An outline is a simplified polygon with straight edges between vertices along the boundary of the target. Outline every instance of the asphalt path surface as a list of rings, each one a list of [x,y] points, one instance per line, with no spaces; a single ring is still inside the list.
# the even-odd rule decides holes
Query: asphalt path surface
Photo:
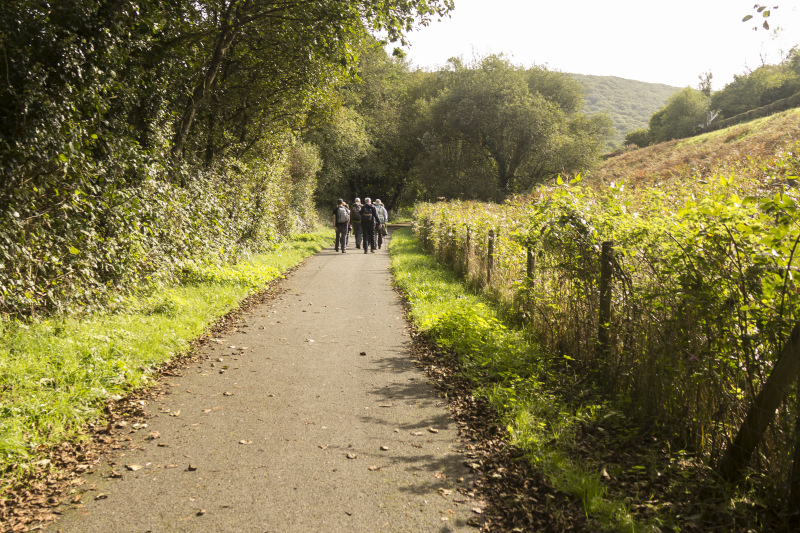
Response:
[[[312,257],[283,281],[279,295],[245,314],[234,331],[203,346],[200,360],[182,369],[180,377],[166,377],[167,394],[145,404],[149,416],[142,425],[118,428],[129,441],[95,469],[48,531],[85,532],[207,531],[212,532],[440,532],[475,530],[467,524],[479,504],[464,494],[471,480],[447,406],[409,355],[410,339],[399,295],[392,288],[387,247],[368,254],[354,248],[352,238],[346,254],[327,249]]]

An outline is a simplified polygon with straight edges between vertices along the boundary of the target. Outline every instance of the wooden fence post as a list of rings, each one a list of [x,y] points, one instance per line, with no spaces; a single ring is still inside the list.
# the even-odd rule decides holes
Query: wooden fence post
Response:
[[[471,248],[471,230],[468,224],[466,227],[466,241],[465,264],[465,271],[464,275],[465,279],[469,279],[469,268]]]
[[[777,410],[800,372],[800,323],[796,323],[781,354],[774,365],[768,378],[752,405],[734,440],[730,442],[718,466],[718,471],[723,478],[730,482],[737,482],[740,478],[743,470],[749,462],[754,451],[761,441]]]
[[[529,282],[533,281],[534,259],[533,251],[530,247],[526,247],[526,277]]]
[[[610,336],[609,331],[611,319],[612,284],[613,266],[613,241],[607,241],[602,243],[600,260],[601,264],[600,275],[600,292],[599,321],[597,341],[598,349],[601,356],[605,356],[609,354],[610,350]]]
[[[494,230],[489,230],[488,237],[488,253],[487,280],[487,285],[491,285],[491,280],[494,261],[495,234]]]

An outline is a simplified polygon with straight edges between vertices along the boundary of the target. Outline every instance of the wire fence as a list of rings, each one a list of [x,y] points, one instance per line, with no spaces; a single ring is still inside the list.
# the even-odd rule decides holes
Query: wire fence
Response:
[[[608,217],[609,205],[572,197],[567,200],[530,201],[496,206],[469,202],[421,205],[416,212],[415,230],[429,251],[452,266],[471,285],[484,291],[511,311],[535,336],[546,353],[567,357],[600,383],[633,419],[666,433],[677,446],[702,457],[728,480],[737,480],[746,474],[762,476],[780,487],[792,486],[792,498],[797,494],[799,399],[796,393],[800,362],[800,350],[794,350],[800,291],[793,283],[795,268],[792,253],[800,239],[794,206],[781,216],[764,204],[749,209],[698,209],[675,222],[666,211],[660,218],[615,220]],[[764,241],[765,232],[774,236],[773,241]]]

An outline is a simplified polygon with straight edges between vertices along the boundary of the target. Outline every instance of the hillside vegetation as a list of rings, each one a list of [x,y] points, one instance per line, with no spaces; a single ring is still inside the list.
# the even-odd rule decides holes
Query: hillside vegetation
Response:
[[[614,133],[607,143],[607,148],[615,148],[621,144],[628,132],[647,127],[651,116],[662,107],[670,96],[679,90],[679,88],[663,84],[651,83],[625,79],[612,76],[601,76],[577,74],[567,74],[579,82],[586,89],[585,104],[585,111],[591,114],[606,112],[612,118]]]
[[[622,182],[628,187],[640,188],[663,187],[668,184],[683,187],[688,183],[711,179],[717,173],[735,173],[740,177],[753,177],[758,184],[774,176],[783,177],[794,170],[782,157],[796,152],[795,144],[800,138],[800,109],[793,109],[781,113],[695,137],[674,140],[656,145],[627,151],[608,158],[594,170],[586,174],[586,183],[599,188]]]
[[[552,391],[580,418],[567,433],[553,438],[553,445],[572,449],[572,458],[604,472],[601,484],[623,496],[631,488],[617,485],[632,472],[651,499],[635,513],[640,521],[656,515],[686,524],[685,513],[695,513],[710,529],[743,530],[784,508],[794,518],[800,502],[800,456],[795,448],[800,416],[795,385],[800,357],[793,347],[800,332],[800,287],[797,280],[800,233],[800,195],[797,190],[800,111],[791,111],[683,141],[673,141],[612,157],[582,179],[562,180],[501,204],[457,202],[418,205],[415,215],[415,230],[428,249],[505,309],[510,319],[532,333],[552,367],[550,377],[503,373],[494,389],[504,391],[503,410],[516,444],[526,447],[525,435],[536,416],[520,411],[532,396]],[[581,435],[615,435],[617,449],[645,441],[657,443],[649,459],[614,459],[575,443]],[[722,502],[701,510],[698,495],[723,493]],[[719,523],[720,508],[753,515],[748,519],[732,516]],[[623,439],[617,426],[623,418],[635,430]],[[680,477],[696,479],[697,486],[680,488]],[[761,507],[742,508],[741,500],[757,501]],[[598,403],[612,412],[600,416]]]

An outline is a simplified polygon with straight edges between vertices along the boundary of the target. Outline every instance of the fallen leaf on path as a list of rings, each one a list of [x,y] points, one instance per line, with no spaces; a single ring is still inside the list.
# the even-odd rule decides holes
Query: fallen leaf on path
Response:
[[[199,516],[201,516],[205,514],[206,513],[206,509],[202,508],[197,512],[198,517]]]
[[[447,477],[447,475],[442,472],[436,472],[434,475],[435,478],[440,479],[446,479]]]
[[[382,467],[377,466],[373,465],[371,466],[369,466],[368,469],[370,471],[377,471],[381,469]]]
[[[449,490],[444,488],[440,488],[439,487],[438,492],[442,497],[447,498],[452,492],[452,490]]]
[[[349,453],[345,456],[349,459],[357,459],[358,455],[353,453]]]
[[[382,446],[379,448],[383,451],[388,451],[389,449],[389,447],[387,446]]]
[[[170,416],[177,417],[179,417],[181,413],[181,410],[177,410],[177,411],[170,413]]]
[[[482,514],[483,512],[483,510],[479,508],[473,508],[472,511],[477,514]]]
[[[108,497],[108,495],[103,493],[99,493],[96,497],[95,495],[95,500],[100,500],[107,499]]]
[[[208,413],[212,412],[212,409],[203,409],[202,412],[204,413]]]
[[[199,468],[191,463],[188,467],[188,470],[191,471],[195,471]]]
[[[168,469],[175,468],[179,465],[173,464],[169,464],[165,466],[165,469]]]
[[[225,392],[224,391],[223,396],[231,396],[234,394],[231,392]]]
[[[318,445],[319,448],[323,450],[327,449],[328,447],[328,445]]]
[[[427,430],[431,433],[439,433],[439,430],[434,428],[428,428]]]
[[[379,407],[385,407],[387,408],[392,407],[392,404],[380,404]]]
[[[130,465],[126,465],[126,468],[131,471],[137,471],[142,469],[143,468],[141,465],[135,464],[128,464]]]
[[[424,433],[421,431],[411,431],[410,434],[414,436],[422,436]]]
[[[253,441],[247,440],[240,440],[239,443],[244,445],[248,445],[253,443]]]
[[[361,351],[359,355],[364,356],[368,355],[366,353],[366,352]]]
[[[122,474],[116,471],[111,471],[109,475],[110,478],[116,478],[114,479],[122,478]]]

